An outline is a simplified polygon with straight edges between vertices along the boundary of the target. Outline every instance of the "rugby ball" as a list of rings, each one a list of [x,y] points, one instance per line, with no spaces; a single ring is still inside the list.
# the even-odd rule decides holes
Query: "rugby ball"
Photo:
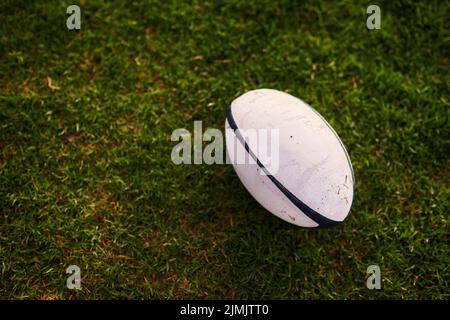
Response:
[[[227,155],[242,183],[252,196],[267,210],[287,222],[304,227],[327,227],[337,225],[345,219],[351,208],[354,192],[354,175],[350,159],[342,142],[334,130],[320,114],[305,102],[289,94],[270,89],[260,89],[247,92],[233,101],[225,120]]]

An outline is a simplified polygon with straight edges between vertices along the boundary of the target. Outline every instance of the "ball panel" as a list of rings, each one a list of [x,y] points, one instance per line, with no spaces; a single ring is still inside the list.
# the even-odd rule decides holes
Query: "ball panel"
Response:
[[[290,223],[305,227],[317,227],[318,223],[310,219],[283,194],[267,176],[261,173],[261,169],[255,161],[244,164],[237,164],[233,162],[233,167],[241,181],[250,194],[267,210],[282,219]],[[226,130],[226,140],[228,156],[232,159],[237,159],[237,153],[247,153],[243,145],[237,138],[235,134],[232,130]],[[226,121],[225,129],[230,129],[228,121]]]

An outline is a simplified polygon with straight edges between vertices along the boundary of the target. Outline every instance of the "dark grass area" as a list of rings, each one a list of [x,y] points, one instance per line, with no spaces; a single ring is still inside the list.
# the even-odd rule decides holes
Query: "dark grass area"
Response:
[[[0,297],[44,299],[63,298],[267,298],[308,299],[449,298],[449,98],[449,5],[444,1],[377,1],[382,11],[382,30],[366,30],[368,1],[312,1],[301,5],[291,1],[195,2],[167,1],[81,1],[82,23],[80,32],[66,30],[66,7],[73,2],[8,0],[0,2],[0,257]],[[257,88],[274,88],[298,96],[316,108],[337,131],[350,153],[356,177],[356,192],[353,208],[345,223],[330,229],[304,229],[285,223],[261,208],[247,193],[230,165],[174,165],[169,157],[175,144],[169,140],[173,130],[182,127],[193,130],[193,120],[202,120],[204,127],[222,128],[229,103],[245,91]],[[65,269],[73,263],[81,267],[83,288],[76,292],[65,288]],[[367,266],[379,264],[382,274],[382,290],[369,290],[365,287]]]

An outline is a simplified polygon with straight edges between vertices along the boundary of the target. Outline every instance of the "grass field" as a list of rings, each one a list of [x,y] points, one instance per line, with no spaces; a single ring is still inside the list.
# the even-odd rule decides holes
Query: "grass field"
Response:
[[[390,298],[450,299],[449,202],[449,5],[444,1],[377,1],[381,9],[381,30],[366,29],[368,1],[313,1],[299,5],[292,1],[136,1],[81,1],[81,31],[66,29],[67,7],[73,2],[9,0],[0,2],[0,267],[0,299],[105,299],[114,298],[159,299],[175,298],[370,299]],[[344,223],[329,229],[303,229],[284,222],[263,209],[244,189],[231,165],[174,165],[169,157],[175,144],[169,139],[173,130],[183,127],[191,131],[195,120],[203,120],[203,127],[222,128],[230,101],[250,89],[273,88],[298,96],[316,108],[337,131],[347,148],[355,170],[356,190],[352,211]],[[82,288],[78,291],[66,289],[66,268],[73,263],[81,268]],[[366,289],[366,268],[373,263],[381,267],[382,290]]]

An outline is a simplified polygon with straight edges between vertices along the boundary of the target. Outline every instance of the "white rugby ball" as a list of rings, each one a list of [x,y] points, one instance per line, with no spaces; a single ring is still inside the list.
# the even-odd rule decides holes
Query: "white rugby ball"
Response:
[[[303,227],[327,227],[335,225],[343,221],[349,213],[352,204],[354,192],[354,176],[350,159],[344,146],[334,130],[320,114],[303,101],[289,94],[270,89],[260,89],[247,92],[233,101],[227,115],[225,123],[227,155],[242,183],[250,193],[264,208],[285,221]],[[242,162],[242,155],[247,155],[246,159]],[[265,135],[267,139],[262,139]]]

